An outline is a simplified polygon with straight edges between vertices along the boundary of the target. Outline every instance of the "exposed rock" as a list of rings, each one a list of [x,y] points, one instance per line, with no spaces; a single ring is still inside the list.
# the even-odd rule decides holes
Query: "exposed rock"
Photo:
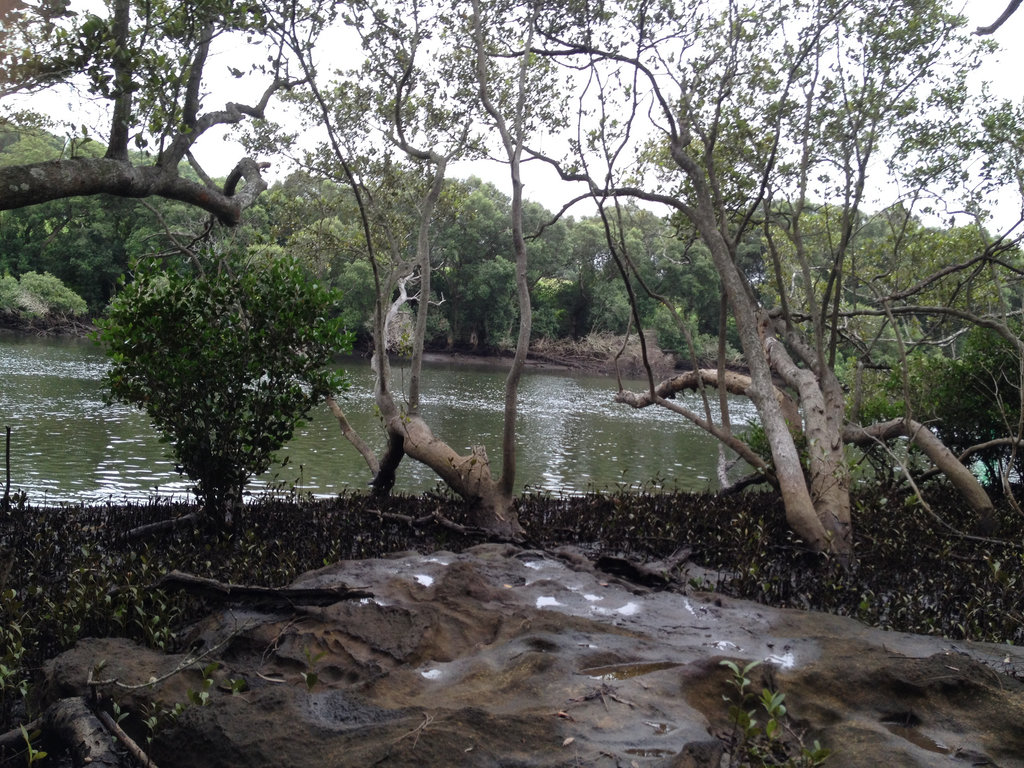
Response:
[[[233,608],[219,610],[191,630],[191,648],[210,653],[183,672],[164,678],[186,659],[135,647],[122,640],[86,640],[48,665],[48,700],[86,693],[87,678],[154,684],[129,690],[109,682],[100,687],[137,713],[152,700],[170,706],[204,687],[203,670],[213,658],[220,662],[206,707],[195,706],[158,729],[151,755],[162,768],[220,766],[644,766],[719,768],[731,727],[724,695],[732,693],[722,659],[765,662],[751,674],[758,691],[763,684],[786,693],[789,747],[818,740],[832,751],[827,766],[1024,766],[1024,684],[1003,672],[1024,670],[1024,649],[878,631],[847,618],[766,607],[710,594],[651,590],[596,571],[584,558],[486,544],[461,554],[403,555],[390,559],[343,562],[302,576],[292,587],[318,589],[352,584],[372,591],[373,598],[273,612]],[[247,691],[232,693],[233,681],[245,679]]]

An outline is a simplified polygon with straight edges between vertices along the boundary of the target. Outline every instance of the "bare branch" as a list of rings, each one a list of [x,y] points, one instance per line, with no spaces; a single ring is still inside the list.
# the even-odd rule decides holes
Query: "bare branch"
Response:
[[[1022,0],[1011,0],[1011,1],[1001,15],[993,24],[986,26],[980,26],[975,30],[974,35],[983,36],[991,35],[1001,27],[1018,9],[1021,4]]]

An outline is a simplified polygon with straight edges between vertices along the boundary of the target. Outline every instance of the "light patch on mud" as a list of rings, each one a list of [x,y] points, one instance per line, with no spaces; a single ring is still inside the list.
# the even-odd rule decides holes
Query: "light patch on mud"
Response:
[[[588,668],[579,671],[583,674],[595,679],[606,680],[625,680],[681,666],[681,662],[669,661],[657,661],[655,662],[629,662]],[[655,727],[655,723],[646,723]]]
[[[742,651],[742,648],[736,644],[729,641],[717,641],[715,642],[706,644],[719,650],[729,650]]]
[[[791,669],[795,667],[795,656],[792,651],[788,651],[780,655],[772,654],[765,658],[765,662],[778,665],[784,669]]]
[[[434,578],[428,575],[424,574],[417,574],[414,579],[420,584],[427,587],[431,586],[434,582]]]
[[[584,599],[591,602],[595,602],[599,601],[603,599],[602,597],[591,593],[587,593],[583,595]]]
[[[436,680],[441,678],[442,674],[442,670],[434,668],[436,669],[430,669],[422,670],[420,673],[423,678],[430,680]]]
[[[591,611],[597,615],[606,616],[616,615],[623,616],[634,616],[640,612],[640,607],[636,602],[630,601],[623,606],[614,609],[598,606],[591,606]]]
[[[640,606],[635,602],[631,601],[614,612],[624,616],[632,616],[640,612]]]
[[[538,609],[546,607],[562,606],[563,604],[558,601],[554,596],[539,596],[536,600],[536,606]]]

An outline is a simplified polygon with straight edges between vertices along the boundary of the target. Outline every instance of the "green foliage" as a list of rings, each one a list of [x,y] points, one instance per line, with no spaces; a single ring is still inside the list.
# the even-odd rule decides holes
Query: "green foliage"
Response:
[[[51,315],[83,315],[87,309],[85,301],[58,278],[49,273],[40,274],[33,271],[22,274],[17,280],[9,275],[0,276],[0,312],[5,311],[31,318],[39,318]]]
[[[972,447],[994,440],[1017,436],[1021,414],[1021,352],[1015,344],[992,329],[974,328],[963,337],[960,353],[956,358],[937,355],[920,355],[912,359],[907,373],[910,402],[905,403],[903,378],[899,371],[894,371],[870,403],[866,416],[879,419],[901,416],[907,408],[915,419],[930,424],[953,453],[961,453]],[[974,455],[986,466],[985,478],[992,486],[1000,486],[999,479],[1009,468],[1006,464],[1015,453],[1012,444],[989,446]],[[1023,467],[1018,461],[1017,472]]]
[[[789,768],[813,768],[824,764],[830,753],[816,741],[810,749],[804,745],[802,739],[786,727],[785,694],[764,686],[759,695],[753,693],[750,673],[762,663],[756,659],[742,667],[730,660],[723,660],[719,663],[731,673],[727,683],[735,691],[732,696],[722,696],[729,705],[729,719],[733,726],[729,766],[785,766]],[[784,731],[789,731],[790,738],[786,740]],[[763,716],[765,720],[762,726],[759,718]]]
[[[133,258],[149,254],[171,242],[167,229],[180,233],[195,228],[190,207],[181,202],[158,199],[148,202],[98,195],[56,200],[11,211],[0,211],[0,273],[7,272],[16,276],[32,271],[51,273],[85,300],[91,314],[99,315],[112,297],[118,280]],[[0,134],[0,166],[61,158],[65,147],[58,138],[48,134],[40,138],[30,131],[10,126],[8,134]],[[92,142],[74,152],[81,154],[102,155],[103,149],[97,142]],[[182,177],[193,178],[192,169],[182,168]],[[40,142],[49,149],[45,153],[38,149]],[[131,153],[134,160],[144,161],[137,153]]]
[[[0,275],[0,311],[7,312],[14,312],[19,311],[20,285],[18,279],[8,274]]]
[[[33,741],[41,736],[41,733],[37,732],[30,734],[24,725],[20,725],[20,731],[26,746],[26,757],[27,765],[31,767],[34,764],[43,760],[47,757],[48,752],[35,748]]]
[[[312,691],[319,681],[319,674],[317,666],[318,662],[326,655],[326,651],[322,651],[314,652],[310,647],[304,648],[304,656],[306,660],[306,669],[300,675],[308,691]]]
[[[199,690],[190,689],[186,692],[190,704],[197,706],[206,706],[210,700],[210,693],[214,684],[214,673],[218,670],[220,665],[216,662],[212,662],[204,667],[202,671],[202,681]]]
[[[73,291],[66,287],[61,280],[48,273],[25,272],[20,279],[23,307],[29,312],[36,310],[39,314],[56,313],[77,315],[84,314],[86,310],[86,302]]]
[[[344,376],[329,369],[331,355],[351,349],[351,335],[344,332],[336,315],[341,295],[308,278],[296,261],[287,257],[266,261],[234,255],[218,261],[206,256],[204,271],[191,275],[182,270],[164,272],[154,260],[138,264],[134,281],[124,285],[97,334],[112,360],[105,381],[111,399],[141,406],[167,441],[182,471],[196,482],[196,492],[210,515],[221,516],[238,504],[247,479],[268,470],[274,452],[287,442],[301,419],[326,396],[346,387]]]

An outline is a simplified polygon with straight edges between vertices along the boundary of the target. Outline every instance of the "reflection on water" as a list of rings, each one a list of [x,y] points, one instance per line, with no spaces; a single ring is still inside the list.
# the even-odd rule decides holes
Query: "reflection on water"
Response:
[[[35,503],[143,499],[156,495],[185,495],[190,485],[176,470],[144,414],[124,405],[104,405],[100,380],[107,364],[103,355],[91,342],[0,336],[0,427],[12,426],[11,487],[26,490]],[[611,378],[528,372],[521,384],[517,477],[519,489],[575,492],[649,482],[695,491],[711,487],[718,445],[699,429],[664,409],[635,410],[613,403],[614,382]],[[478,443],[484,445],[499,471],[505,372],[475,365],[434,364],[424,369],[422,411],[435,433],[461,452]],[[366,485],[371,479],[364,463],[343,437],[325,406],[315,412],[280,455],[288,462],[251,483],[251,489],[294,488],[324,496]],[[374,415],[371,374],[365,360],[346,361],[353,387],[340,401],[354,427],[376,448],[384,447],[382,428]],[[406,459],[399,468],[398,491],[416,493],[436,487],[436,477],[423,466]],[[741,425],[753,414],[748,403],[734,399],[732,421]],[[679,401],[699,410],[696,395]],[[401,384],[402,370],[396,366],[396,384]]]

